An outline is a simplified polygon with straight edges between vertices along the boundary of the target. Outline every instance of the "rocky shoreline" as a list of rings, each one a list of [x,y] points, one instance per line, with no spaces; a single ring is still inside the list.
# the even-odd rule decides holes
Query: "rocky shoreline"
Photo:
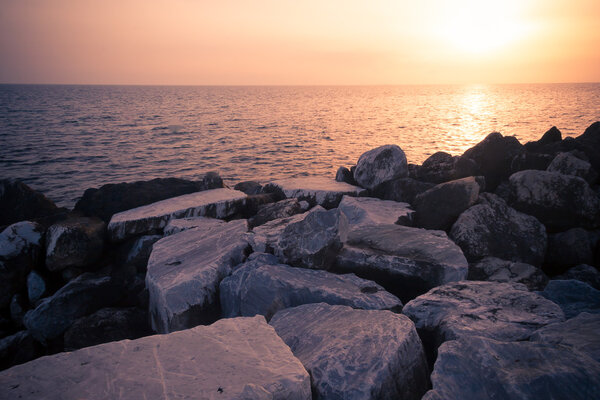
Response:
[[[0,398],[46,398],[369,399],[408,399],[553,398],[590,399],[600,395],[600,121],[575,138],[564,138],[554,126],[537,141],[522,145],[516,138],[493,133],[459,157],[436,152],[421,165],[409,164],[400,146],[389,145],[366,151],[352,168],[340,167],[335,177],[290,178],[266,183],[243,182],[229,189],[214,171],[195,182],[174,178],[107,185],[86,191],[73,210],[62,209],[17,180],[0,180],[0,390]]]

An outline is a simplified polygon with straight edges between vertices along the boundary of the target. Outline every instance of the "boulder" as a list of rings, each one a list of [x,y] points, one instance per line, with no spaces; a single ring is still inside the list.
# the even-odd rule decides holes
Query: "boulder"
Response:
[[[548,277],[538,268],[532,265],[523,263],[508,261],[493,257],[485,257],[477,263],[469,265],[468,280],[490,281],[499,282],[511,282],[522,283],[530,290],[543,290],[548,282]]]
[[[66,331],[64,335],[64,343],[65,351],[70,351],[103,343],[112,342],[127,339],[134,339],[151,334],[147,312],[136,308],[103,308],[88,316],[83,317],[75,321]]]
[[[0,371],[8,368],[12,366],[24,363],[34,359],[40,354],[40,346],[27,331],[20,331],[12,335],[0,339]],[[0,398],[5,396],[0,392]]]
[[[384,182],[371,191],[374,197],[382,199],[408,203],[413,204],[416,196],[435,186],[435,184],[421,181],[410,178],[399,178]]]
[[[543,135],[539,140],[526,143],[524,146],[527,150],[532,151],[536,151],[541,147],[552,143],[561,142],[562,140],[562,135],[559,129],[555,125],[546,132]]]
[[[588,399],[596,397],[600,390],[600,364],[584,354],[565,347],[543,343],[517,342],[508,343],[481,337],[470,337],[446,342],[439,349],[439,353],[431,379],[433,388],[424,396],[422,400],[504,399],[524,400],[529,399]]]
[[[29,303],[33,305],[39,300],[47,293],[48,289],[47,285],[46,280],[41,274],[34,270],[29,273],[27,277],[27,292]]]
[[[419,168],[417,175],[420,180],[437,184],[449,181],[456,179],[454,168],[455,158],[450,154],[443,152],[436,152],[427,158]]]
[[[545,260],[545,267],[555,273],[562,273],[570,268],[580,264],[594,264],[595,249],[598,242],[598,238],[596,234],[581,228],[573,228],[563,232],[548,235],[548,247]]]
[[[167,225],[170,220],[180,218],[202,216],[222,219],[230,217],[242,211],[245,205],[246,195],[239,191],[223,188],[203,191],[172,198],[147,205],[113,215],[108,226],[108,232],[111,240],[115,242],[123,241],[132,237],[160,231]]]
[[[58,271],[70,267],[74,267],[83,268],[93,266],[98,262],[103,253],[106,225],[102,220],[95,218],[79,217],[81,218],[72,218],[53,225],[47,230],[46,237],[46,266],[49,271]]]
[[[482,193],[480,197],[478,203],[462,213],[452,227],[449,234],[450,238],[460,246],[469,262],[475,262],[487,256],[491,256],[511,261],[528,263],[539,267],[544,259],[547,243],[546,228],[534,217],[518,212],[507,205],[501,198],[489,193]]]
[[[155,243],[147,266],[146,283],[149,293],[149,305],[152,327],[156,332],[166,333],[189,328],[201,324],[213,322],[220,314],[218,303],[218,288],[222,279],[230,274],[233,268],[244,260],[249,243],[246,220],[236,220],[225,224],[187,230],[166,237]]]
[[[403,178],[408,177],[408,169],[407,160],[405,154],[399,146],[395,145],[384,145],[368,151],[364,153],[360,156],[354,171],[354,178],[358,185],[364,188],[371,190],[382,183],[397,178]]]
[[[371,310],[357,310],[344,306],[334,306],[322,303],[299,306],[279,311],[270,322],[280,336],[309,372],[314,396],[321,399],[420,399],[428,387],[428,369],[421,342],[412,322],[407,318],[389,311]]]
[[[441,231],[433,231],[396,225],[378,225],[365,227],[351,231],[345,244],[336,259],[334,271],[342,273],[354,273],[362,278],[375,281],[405,302],[441,284],[466,279],[468,264],[461,250]]]
[[[251,228],[257,226],[261,225],[272,220],[284,218],[298,214],[303,212],[302,208],[299,203],[298,199],[294,198],[289,198],[273,203],[266,204],[259,207],[257,214],[249,219],[248,223]]]
[[[593,167],[596,171],[600,171],[600,152],[597,150],[600,149],[600,120],[592,124],[585,130],[583,134],[577,137],[574,141],[581,147],[581,151],[585,153]]]
[[[262,185],[259,183],[255,181],[245,181],[237,183],[234,187],[234,190],[237,190],[242,192],[248,195],[253,195],[260,194],[262,189]]]
[[[341,166],[340,166],[336,172],[335,180],[338,182],[343,182],[356,186],[357,184],[355,180],[354,179],[353,172],[351,172],[348,168]]]
[[[174,178],[159,178],[146,181],[139,181],[131,183],[107,184],[98,189],[92,188],[86,190],[81,199],[75,204],[75,210],[82,212],[85,216],[96,216],[108,223],[114,214],[127,210],[136,208],[170,198],[205,190],[223,188],[223,181],[216,172],[208,172],[200,181],[192,181]]]
[[[563,311],[567,319],[572,318],[583,312],[598,314],[600,313],[600,291],[583,282],[576,280],[551,280],[542,292],[537,292],[546,298],[559,305]]]
[[[575,279],[586,283],[596,289],[600,291],[600,273],[595,267],[588,265],[583,264],[576,266],[569,269],[564,273],[555,277],[556,279],[565,280]]]
[[[330,269],[348,234],[348,222],[344,214],[338,208],[327,211],[320,207],[316,207],[309,211],[302,220],[288,224],[283,230],[274,248],[274,252],[282,262],[294,266],[315,269]]]
[[[252,230],[254,234],[250,239],[252,248],[254,252],[261,252],[259,253],[267,252],[272,253],[282,233],[288,225],[301,221],[307,216],[308,212],[294,215],[290,217],[281,218],[270,221],[262,225],[254,227]]]
[[[566,175],[577,176],[586,180],[588,183],[593,184],[599,176],[590,163],[576,156],[571,152],[568,153],[559,153],[552,161],[547,168],[547,171],[560,173]]]
[[[163,231],[164,236],[168,236],[182,231],[191,229],[196,228],[208,229],[214,226],[221,226],[227,222],[219,219],[207,217],[191,217],[189,218],[183,218],[173,219],[168,222]]]
[[[163,237],[160,235],[145,235],[133,240],[128,250],[124,261],[126,265],[134,266],[140,272],[146,271],[147,263],[151,253],[153,245]]]
[[[509,183],[509,197],[507,201],[511,207],[530,215],[534,216],[543,223],[551,230],[556,231],[565,230],[576,226],[592,228],[598,225],[600,214],[600,201],[597,195],[583,178],[565,175],[555,172],[527,170],[518,172],[510,176]]]
[[[50,200],[42,194],[35,191],[25,184],[15,179],[0,179],[0,228],[14,223],[27,220],[32,221],[37,221],[44,224],[51,223],[65,214],[66,210],[60,209]]]
[[[414,203],[416,213],[415,222],[417,226],[428,229],[439,230],[449,230],[460,214],[474,204],[478,199],[480,188],[474,177],[468,177],[439,184],[432,188],[416,196]]]
[[[518,154],[512,159],[511,164],[511,173],[513,173],[524,170],[546,170],[554,158],[550,154],[536,153],[525,151],[525,152]]]
[[[349,227],[351,230],[370,225],[387,225],[391,224],[412,225],[413,216],[414,212],[407,203],[385,200],[367,197],[356,197],[344,196],[338,207],[339,210],[343,212],[347,219]]]
[[[401,311],[402,303],[398,298],[385,291],[382,287],[373,282],[359,278],[352,274],[339,275],[320,270],[312,270],[280,264],[275,256],[262,253],[253,253],[247,262],[237,267],[233,273],[222,281],[219,290],[223,317],[264,315],[268,320],[281,309],[312,303],[321,303],[343,305],[363,309],[390,309]]]
[[[151,399],[199,398],[206,399],[239,399],[248,385],[257,390],[261,388],[272,400],[307,400],[311,399],[310,378],[302,365],[262,317],[221,320],[210,326],[202,326],[175,333],[109,343],[41,358],[20,366],[0,372],[0,393],[10,394],[10,398],[53,400],[95,398],[116,399],[120,398]]]
[[[278,180],[268,183],[262,190],[267,193],[276,193],[281,199],[290,198],[296,198],[300,201],[307,201],[312,206],[319,205],[327,209],[336,208],[344,195],[357,196],[364,194],[364,190],[360,187],[354,186],[344,182],[339,182],[333,179],[325,177],[298,177]]]

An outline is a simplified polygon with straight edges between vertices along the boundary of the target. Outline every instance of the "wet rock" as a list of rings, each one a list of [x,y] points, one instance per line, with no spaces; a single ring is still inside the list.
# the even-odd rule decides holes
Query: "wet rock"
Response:
[[[376,226],[367,226],[350,232],[347,240],[336,259],[334,271],[342,273],[354,273],[362,278],[375,281],[405,302],[423,293],[432,288],[448,282],[463,280],[467,277],[468,264],[460,248],[451,241],[444,232],[427,230],[396,225],[380,225]]]
[[[411,209],[409,204],[400,202],[383,200],[367,197],[356,197],[344,196],[338,207],[344,214],[348,220],[348,225],[351,230],[370,225],[387,225],[391,224],[412,225],[414,211]]]
[[[567,319],[572,318],[583,312],[592,313],[596,314],[600,313],[600,291],[583,282],[576,280],[551,280],[542,292],[537,292],[546,298],[559,305],[563,311]]]
[[[586,283],[596,289],[600,291],[600,273],[595,267],[588,265],[583,264],[576,266],[569,269],[564,273],[555,277],[556,279],[563,280],[568,280],[573,279],[581,281]]]
[[[27,291],[28,299],[30,304],[35,304],[39,300],[46,294],[48,289],[45,278],[36,271],[31,271],[27,277]]]
[[[519,342],[506,343],[481,337],[471,337],[447,342],[442,345],[431,378],[433,389],[424,396],[422,400],[504,399],[587,399],[595,397],[600,390],[600,364],[584,354],[564,347],[543,343]]]
[[[547,171],[560,173],[566,175],[576,176],[584,179],[591,184],[597,180],[598,176],[597,172],[592,168],[591,164],[583,159],[576,156],[571,152],[569,153],[559,153],[548,166]]]
[[[244,260],[249,242],[246,220],[236,220],[225,224],[209,226],[205,229],[197,228],[184,231],[164,238],[155,243],[147,266],[146,285],[149,291],[149,299],[152,328],[158,333],[166,333],[189,328],[200,324],[213,322],[220,314],[218,303],[218,288],[221,280],[230,274],[233,268]]]
[[[104,222],[96,218],[79,217],[81,218],[74,218],[52,225],[48,230],[46,236],[46,266],[49,271],[58,271],[70,267],[75,267],[82,268],[94,266],[102,256],[102,252],[104,248],[104,242],[106,226]]]
[[[469,262],[475,262],[487,256],[491,256],[511,261],[528,263],[537,266],[541,265],[546,251],[547,239],[545,227],[534,217],[519,212],[511,208],[501,198],[489,193],[482,193],[480,197],[478,203],[462,213],[452,227],[449,234],[450,238],[460,246]]]
[[[173,219],[202,216],[223,219],[242,211],[245,205],[246,195],[239,191],[223,188],[198,192],[168,199],[113,215],[108,226],[108,232],[112,241],[117,242],[139,235],[149,234],[161,230]]]
[[[270,322],[278,334],[290,347],[295,356],[301,361],[310,374],[313,393],[316,398],[329,399],[420,399],[428,386],[428,373],[426,361],[421,343],[413,324],[408,318],[388,311],[357,310],[344,306],[333,306],[320,303],[300,306],[283,310],[277,313]]]
[[[262,185],[259,183],[255,181],[243,181],[245,182],[241,182],[237,183],[234,187],[234,190],[237,190],[242,192],[248,195],[253,195],[260,194],[262,189]]]
[[[263,389],[275,400],[307,400],[311,399],[310,378],[302,365],[262,317],[225,319],[210,326],[202,326],[166,335],[156,335],[134,340],[109,343],[41,358],[0,373],[0,393],[10,393],[11,398],[36,399],[43,397],[48,400],[94,398],[101,396],[108,399],[129,398],[207,398],[230,399],[238,398],[247,385]]]
[[[250,227],[258,226],[273,220],[289,217],[296,214],[302,213],[303,211],[297,198],[289,198],[273,203],[263,205],[259,207],[257,214],[249,219],[248,223]]]
[[[548,247],[545,262],[545,267],[556,273],[560,273],[564,272],[569,268],[581,264],[594,264],[594,254],[596,246],[598,242],[598,237],[594,233],[581,228],[574,228],[564,232],[549,235],[548,240]]]
[[[306,216],[307,212],[301,214],[297,214],[292,216],[273,220],[259,226],[254,227],[252,230],[254,234],[250,239],[250,241],[253,251],[262,253],[267,252],[272,253],[279,239],[285,228],[289,225],[303,220]]]
[[[372,190],[373,196],[382,199],[408,203],[413,204],[416,196],[435,186],[433,183],[424,182],[409,178],[397,178],[383,183],[379,185],[374,189]]]
[[[548,282],[548,277],[543,273],[541,269],[529,264],[508,261],[493,257],[486,257],[477,263],[469,265],[468,279],[473,280],[503,282],[509,282],[522,283],[530,290],[543,290]]]
[[[284,228],[274,248],[274,252],[282,262],[294,266],[315,269],[330,269],[348,234],[348,222],[345,216],[339,209],[335,209],[327,211],[320,207],[315,207],[300,221],[291,223]]]
[[[0,370],[6,369],[12,366],[24,363],[34,359],[40,354],[40,346],[27,331],[20,331],[12,335],[0,339]],[[2,392],[6,394],[10,392]]]
[[[509,182],[510,192],[507,201],[511,207],[530,215],[534,216],[552,230],[557,231],[568,229],[576,226],[592,228],[598,225],[598,221],[600,217],[600,201],[597,195],[582,178],[565,175],[554,172],[526,170],[518,172],[510,176]]]
[[[160,235],[145,235],[134,240],[129,247],[129,249],[125,258],[125,264],[135,267],[139,272],[146,271],[147,263],[151,253],[154,242],[155,243],[163,237]]]
[[[432,188],[416,196],[414,203],[416,213],[415,222],[417,226],[428,229],[439,230],[449,230],[460,214],[474,204],[478,199],[480,188],[474,177],[469,177],[439,184]]]
[[[87,216],[96,216],[108,223],[114,214],[171,198],[200,191],[221,188],[223,184],[222,180],[216,172],[208,172],[200,181],[192,181],[174,178],[159,178],[146,181],[139,181],[131,183],[107,184],[98,189],[92,188],[86,190],[75,206],[75,210],[83,212]]]
[[[281,309],[312,303],[321,303],[343,305],[363,309],[390,309],[401,311],[402,304],[400,300],[386,291],[376,283],[359,278],[352,274],[338,275],[324,271],[296,268],[279,263],[276,257],[270,254],[253,253],[247,262],[237,267],[233,273],[220,283],[220,297],[223,317],[264,315],[268,320]]]
[[[382,183],[393,179],[408,177],[408,168],[406,156],[400,147],[396,145],[385,145],[365,152],[360,156],[354,171],[354,178],[358,185],[364,188],[371,190]]]
[[[338,182],[343,182],[356,186],[357,184],[355,180],[354,179],[353,172],[351,172],[348,168],[341,166],[337,170],[336,174],[335,179]]]
[[[35,191],[25,184],[15,179],[0,179],[0,228],[20,221],[37,221],[44,224],[50,223],[66,214],[66,210],[60,209],[50,200],[42,194]]]

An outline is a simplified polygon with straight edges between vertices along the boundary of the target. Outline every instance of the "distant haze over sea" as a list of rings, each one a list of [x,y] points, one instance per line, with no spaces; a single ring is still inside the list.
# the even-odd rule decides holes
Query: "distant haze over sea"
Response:
[[[364,151],[383,144],[397,144],[405,151],[409,162],[419,163],[438,150],[458,155],[493,131],[516,136],[522,143],[537,139],[554,124],[567,136],[577,136],[600,117],[600,83],[587,84],[559,84],[452,86],[221,87],[0,85],[0,176],[19,178],[61,205],[72,207],[85,189],[105,184],[165,177],[195,178],[209,170],[217,170],[228,184],[254,179],[264,182],[277,178],[306,175],[334,175],[339,165],[352,166]]]

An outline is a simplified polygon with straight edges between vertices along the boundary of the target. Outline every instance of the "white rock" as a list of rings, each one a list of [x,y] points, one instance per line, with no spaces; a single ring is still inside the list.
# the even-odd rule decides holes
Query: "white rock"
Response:
[[[183,218],[170,220],[165,227],[163,232],[164,236],[168,236],[186,230],[196,228],[208,228],[214,226],[218,226],[226,223],[225,221],[214,218],[204,217],[193,217],[189,218]]]
[[[408,224],[412,219],[414,212],[408,203],[399,202],[366,197],[356,197],[344,196],[338,207],[347,216],[349,227],[352,230],[364,226],[373,225],[394,224],[400,221],[402,226]]]
[[[41,226],[35,222],[23,221],[11,225],[0,233],[0,259],[8,259],[13,258],[25,252],[29,251],[30,248],[40,246],[42,237]]]
[[[251,238],[251,244],[253,251],[261,253],[274,251],[274,247],[278,240],[281,234],[288,225],[303,220],[309,212],[306,212],[301,214],[297,214],[290,217],[276,219],[259,226],[253,228],[254,235]]]
[[[287,198],[296,198],[300,201],[306,201],[312,206],[319,205],[327,209],[337,207],[339,203],[344,195],[357,196],[361,195],[365,191],[362,188],[348,184],[344,182],[338,182],[331,178],[323,177],[300,177],[298,178],[291,178],[274,181],[266,185],[263,191],[268,192],[276,192],[281,193]]]

